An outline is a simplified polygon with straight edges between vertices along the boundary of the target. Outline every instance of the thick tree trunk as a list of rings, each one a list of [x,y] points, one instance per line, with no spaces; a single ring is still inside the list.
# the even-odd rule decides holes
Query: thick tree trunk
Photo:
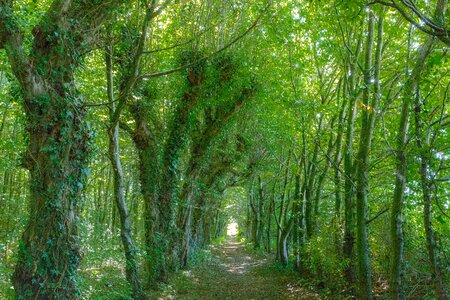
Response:
[[[134,130],[129,130],[135,146],[138,151],[139,163],[139,176],[141,191],[143,197],[144,205],[143,217],[144,221],[144,233],[146,256],[147,285],[155,285],[156,273],[155,263],[162,254],[159,250],[159,236],[155,234],[159,218],[157,207],[157,182],[159,157],[158,153],[157,144],[154,137],[151,133],[148,122],[149,112],[148,106],[142,102],[136,102],[129,107],[135,121],[135,126]]]
[[[89,50],[89,44],[86,40],[86,34],[91,35],[108,18],[110,12],[122,2],[115,0],[104,3],[87,4],[83,1],[53,1],[39,24],[32,29],[33,40],[32,47],[28,54],[23,48],[24,35],[20,30],[17,22],[20,17],[15,14],[12,0],[0,0],[0,48],[5,48],[13,71],[23,91],[29,141],[23,165],[30,171],[30,194],[31,200],[29,220],[21,240],[15,272],[12,279],[17,299],[77,299],[79,295],[76,285],[76,273],[80,258],[77,233],[78,218],[77,213],[80,193],[84,183],[83,177],[87,172],[84,166],[88,151],[86,144],[89,134],[88,126],[84,121],[85,112],[75,85],[73,72],[80,60],[80,54]],[[79,20],[80,15],[86,16]]]
[[[29,141],[25,164],[30,171],[30,196],[32,200],[30,208],[30,217],[20,244],[15,272],[12,279],[17,299],[39,298],[44,299],[75,299],[79,295],[76,286],[76,273],[80,259],[77,232],[77,209],[79,196],[84,183],[83,176],[87,149],[86,144],[88,133],[83,121],[84,113],[74,91],[65,91],[57,92],[59,86],[66,84],[73,86],[71,82],[60,82],[52,87],[36,84],[32,88],[41,90],[41,94],[37,96],[30,96],[26,101]]]
[[[170,132],[163,152],[158,199],[158,213],[159,217],[158,228],[158,234],[166,238],[160,241],[160,247],[163,255],[157,265],[159,281],[167,281],[169,263],[168,259],[169,247],[174,236],[173,227],[174,217],[173,204],[174,198],[177,193],[178,175],[179,151],[184,147],[188,128],[188,119],[191,112],[195,107],[200,99],[201,95],[201,85],[204,79],[202,67],[196,65],[189,70],[188,75],[189,86],[175,112],[170,128]],[[195,60],[195,56],[190,58]]]

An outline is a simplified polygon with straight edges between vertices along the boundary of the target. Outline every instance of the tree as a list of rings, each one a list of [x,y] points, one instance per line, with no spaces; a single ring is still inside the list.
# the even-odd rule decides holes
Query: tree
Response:
[[[24,47],[24,34],[19,26],[17,15],[10,0],[1,0],[0,5],[0,47],[6,50],[12,70],[21,87],[24,99],[23,108],[26,113],[29,141],[23,164],[30,172],[30,195],[32,202],[28,224],[21,241],[18,260],[13,278],[17,298],[38,297],[73,299],[79,297],[76,285],[76,273],[80,258],[77,233],[77,213],[80,193],[84,183],[84,175],[88,172],[85,167],[88,152],[87,145],[89,134],[89,128],[84,122],[84,110],[74,82],[74,71],[81,62],[82,57],[95,41],[90,37],[123,1],[111,1],[107,3],[87,3],[83,1],[52,1],[39,23],[32,30],[32,43],[31,50],[28,55]]]

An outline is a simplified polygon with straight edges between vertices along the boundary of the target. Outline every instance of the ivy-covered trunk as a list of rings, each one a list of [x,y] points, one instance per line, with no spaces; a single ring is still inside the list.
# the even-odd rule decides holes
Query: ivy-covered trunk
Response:
[[[149,122],[150,112],[149,107],[143,102],[139,101],[134,103],[130,106],[130,110],[133,116],[135,123],[135,128],[130,132],[135,146],[138,151],[139,163],[139,176],[141,191],[143,197],[144,205],[143,217],[144,221],[144,232],[146,255],[147,282],[150,286],[155,284],[156,274],[155,264],[159,257],[162,255],[158,245],[159,235],[156,234],[157,226],[159,220],[156,200],[157,200],[157,183],[159,156],[157,146],[156,137],[152,135]]]
[[[38,298],[59,299],[73,299],[78,297],[75,274],[80,260],[77,231],[77,208],[83,183],[84,165],[86,158],[89,131],[83,120],[85,113],[75,85],[72,69],[67,65],[68,61],[76,64],[73,60],[75,53],[62,54],[56,45],[60,42],[51,28],[38,27],[35,32],[35,42],[32,60],[36,61],[36,69],[30,68],[18,45],[10,45],[10,60],[16,76],[21,84],[24,98],[24,110],[26,114],[29,139],[28,147],[25,154],[23,164],[30,172],[30,216],[20,244],[17,263],[13,279],[13,283],[18,299]],[[53,59],[53,65],[44,62]]]
[[[145,229],[144,231],[146,255],[147,269],[148,274],[147,278],[148,283],[152,285],[155,283],[156,272],[155,265],[155,260],[162,255],[158,245],[158,240],[160,236],[156,234],[156,227],[159,221],[156,200],[156,191],[157,187],[156,183],[157,173],[157,160],[156,149],[150,145],[142,147],[135,145],[137,146],[140,166],[140,184],[144,202],[144,225]]]
[[[206,199],[202,192],[199,196],[197,196],[194,202],[192,226],[192,235],[193,245],[195,248],[199,248],[203,246],[202,235],[202,220],[204,217],[204,212],[206,203]]]
[[[182,228],[180,236],[178,240],[178,246],[180,251],[179,256],[180,254],[180,265],[182,268],[186,268],[188,264],[190,254],[192,229],[192,221],[193,209],[192,204],[194,195],[192,190],[188,195],[186,199],[187,205],[186,209],[183,210],[182,225],[180,226],[181,230]]]
[[[159,222],[158,223],[157,234],[165,237],[164,240],[159,241],[162,254],[161,258],[157,263],[157,270],[160,281],[167,281],[169,263],[168,259],[170,246],[174,235],[173,227],[174,217],[174,199],[177,192],[178,180],[178,174],[179,152],[184,146],[186,141],[186,136],[189,124],[189,116],[199,101],[201,96],[201,87],[204,80],[204,66],[196,64],[189,69],[187,74],[188,82],[188,87],[181,100],[181,102],[176,109],[170,127],[170,132],[167,139],[162,156],[161,167],[159,190],[157,203],[158,207]],[[188,59],[195,59],[195,53],[193,57],[188,57]]]
[[[91,36],[121,1],[115,0],[106,3],[88,3],[84,1],[52,1],[40,22],[33,29],[30,38],[32,42],[30,51],[25,51],[24,34],[20,28],[20,14],[16,14],[12,0],[0,0],[0,49],[5,49],[14,74],[20,85],[23,95],[23,107],[27,120],[26,128],[29,138],[23,164],[30,172],[30,213],[28,222],[20,243],[16,268],[12,279],[17,299],[75,299],[79,297],[76,285],[76,272],[80,259],[77,232],[78,217],[77,213],[83,181],[84,167],[88,151],[86,146],[89,135],[89,131],[84,121],[84,113],[83,105],[75,86],[74,71],[81,59],[81,55],[89,50],[90,44],[86,39],[86,35]]]
[[[80,259],[77,232],[77,207],[83,182],[84,164],[86,157],[86,146],[88,132],[83,122],[84,112],[74,90],[65,90],[64,86],[73,86],[71,81],[67,82],[62,81],[37,83],[31,87],[41,91],[40,96],[26,95],[25,106],[28,124],[29,143],[24,164],[30,171],[30,217],[20,243],[17,263],[13,279],[13,283],[18,299],[42,298],[51,299],[73,299],[78,297],[76,285],[76,272]]]

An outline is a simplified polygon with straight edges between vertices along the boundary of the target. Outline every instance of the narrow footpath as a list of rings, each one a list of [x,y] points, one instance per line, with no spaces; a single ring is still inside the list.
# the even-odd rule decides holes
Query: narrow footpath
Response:
[[[168,291],[158,297],[159,300],[180,299],[200,299],[211,300],[216,299],[220,300],[231,299],[253,300],[288,299],[320,299],[318,295],[304,288],[298,284],[292,274],[280,270],[273,265],[271,258],[259,255],[245,249],[244,245],[238,242],[234,237],[231,237],[222,245],[211,248],[212,259],[207,263],[199,267],[194,268],[188,271],[181,272],[179,276],[173,280]]]

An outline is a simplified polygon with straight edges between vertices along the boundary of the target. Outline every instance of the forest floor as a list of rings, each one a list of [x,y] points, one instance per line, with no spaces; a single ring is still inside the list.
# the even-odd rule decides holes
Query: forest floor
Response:
[[[274,256],[255,252],[250,245],[240,242],[234,237],[230,237],[221,243],[211,245],[208,249],[196,252],[193,258],[189,269],[172,274],[167,284],[161,285],[159,291],[148,291],[148,299],[153,300],[252,300],[320,299],[319,295],[312,290],[312,284],[306,279],[302,279],[298,273],[293,271],[292,266],[285,268],[274,262]],[[80,280],[81,299],[92,300],[128,300],[130,291],[124,274],[123,259],[109,259],[95,267],[88,265],[82,266]],[[8,280],[13,271],[12,266],[6,273],[0,275],[0,300],[14,299],[12,286]],[[0,272],[3,267],[0,263]],[[123,255],[119,250],[118,254]]]
[[[303,287],[296,277],[291,273],[276,266],[273,261],[273,256],[267,256],[256,253],[248,248],[233,237],[229,237],[223,244],[210,247],[211,258],[207,263],[199,264],[188,271],[184,271],[174,278],[166,288],[156,299],[161,300],[184,299],[188,300],[195,299],[216,299],[220,300],[231,299],[253,300],[260,299],[321,299],[317,294]]]

